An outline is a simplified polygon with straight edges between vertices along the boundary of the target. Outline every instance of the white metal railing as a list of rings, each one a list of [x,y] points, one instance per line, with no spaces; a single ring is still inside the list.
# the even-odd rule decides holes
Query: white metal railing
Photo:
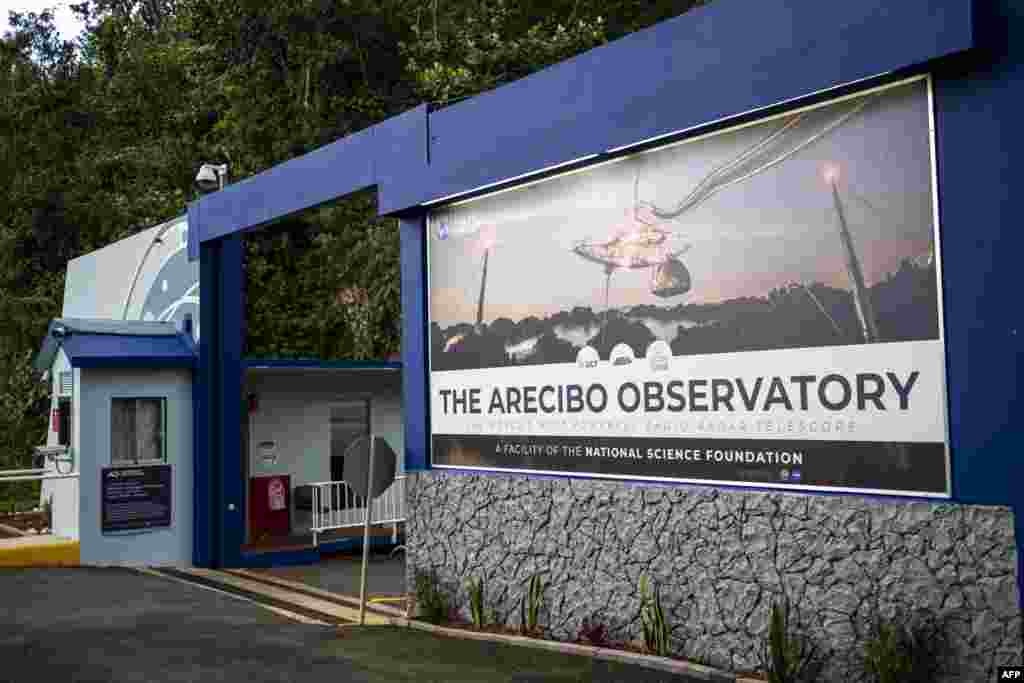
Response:
[[[329,530],[364,526],[366,511],[365,498],[357,495],[345,481],[329,481],[310,484],[312,488],[312,523],[311,527],[315,546],[318,541],[318,535]],[[393,528],[393,538],[397,538],[397,524],[406,520],[405,494],[405,475],[399,475],[389,487],[379,496],[372,500],[370,510],[370,525],[384,525],[391,524]]]
[[[44,470],[31,474],[24,474],[25,470],[9,470],[7,471],[0,471],[0,482],[13,481],[42,481],[56,479],[78,478],[80,473],[56,474],[44,474],[48,470]]]

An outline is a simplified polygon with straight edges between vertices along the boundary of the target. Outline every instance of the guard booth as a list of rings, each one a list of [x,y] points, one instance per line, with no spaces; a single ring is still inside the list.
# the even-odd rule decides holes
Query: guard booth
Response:
[[[36,369],[55,382],[53,419],[48,437],[50,468],[61,475],[44,481],[43,495],[53,508],[54,534],[79,539],[82,564],[190,565],[193,539],[192,380],[197,354],[190,329],[166,322],[85,320],[68,318],[53,320],[36,361]]]

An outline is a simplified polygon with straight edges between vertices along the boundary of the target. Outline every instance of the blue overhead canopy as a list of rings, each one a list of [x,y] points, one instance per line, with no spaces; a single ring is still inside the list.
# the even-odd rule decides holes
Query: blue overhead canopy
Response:
[[[59,350],[63,349],[73,368],[139,368],[194,367],[196,359],[196,348],[189,335],[177,329],[174,323],[138,321],[117,321],[66,319],[55,319],[51,323],[41,349],[34,362],[35,369],[40,372],[49,370]]]
[[[620,153],[631,147],[854,83],[912,69],[975,46],[972,0],[857,0],[835,3],[812,0],[718,0],[518,80],[435,112],[423,105],[192,202],[188,208],[188,258],[198,259],[199,244],[268,224],[290,214],[326,203],[368,187],[378,186],[378,213],[391,214],[473,192],[552,169]]]

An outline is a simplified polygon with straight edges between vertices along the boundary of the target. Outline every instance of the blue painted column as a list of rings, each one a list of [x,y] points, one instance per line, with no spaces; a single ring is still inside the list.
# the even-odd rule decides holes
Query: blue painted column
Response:
[[[209,419],[214,406],[220,405],[217,379],[214,372],[217,365],[213,360],[219,356],[219,277],[221,250],[221,241],[212,241],[200,245],[200,281],[201,291],[199,357],[198,370],[194,375],[196,379],[193,389],[193,456],[194,460],[193,537],[194,541],[193,562],[198,567],[217,567],[217,525],[214,516],[219,507],[219,486],[217,481],[215,460],[212,456],[216,451],[218,421]]]
[[[426,234],[426,214],[421,213],[415,216],[400,218],[401,263],[402,332],[401,347],[403,367],[402,373],[405,458],[406,471],[423,470],[430,468],[429,447],[428,353],[429,347]]]
[[[219,421],[216,455],[222,499],[219,512],[219,538],[221,567],[241,567],[241,546],[244,541],[246,516],[242,463],[241,422],[243,373],[242,362],[244,344],[245,310],[243,259],[244,239],[240,233],[222,239],[219,298],[219,326],[220,354],[216,368],[220,390],[219,405],[209,414]]]
[[[1024,399],[1020,378],[1024,369],[1024,327],[1020,313],[1020,256],[1024,249],[1024,235],[1019,218],[1024,208],[1024,198],[1018,190],[1022,173],[1019,161],[1024,150],[1024,129],[1017,118],[1007,113],[1018,104],[1024,77],[1024,7],[1019,2],[1002,0],[975,4],[975,26],[982,49],[972,60],[955,62],[936,71],[935,88],[936,137],[951,444],[954,501],[967,504],[1011,506],[1015,515],[1020,603],[1024,606],[1024,552],[1020,551],[1024,530],[1024,439],[1020,425]]]
[[[237,234],[223,239],[203,243],[200,250],[200,278],[202,297],[200,309],[200,352],[198,381],[194,389],[194,467],[195,487],[194,510],[194,564],[203,567],[239,566],[246,519],[242,494],[241,425],[243,324],[245,319],[242,262],[243,238]]]

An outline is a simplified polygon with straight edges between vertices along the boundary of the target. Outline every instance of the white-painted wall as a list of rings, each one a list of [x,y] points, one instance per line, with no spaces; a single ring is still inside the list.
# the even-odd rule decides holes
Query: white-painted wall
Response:
[[[78,521],[79,507],[79,481],[74,478],[45,480],[41,482],[40,499],[41,506],[49,499],[52,503],[52,534],[73,539],[79,539]],[[59,434],[53,427],[52,413],[58,406],[60,395],[60,373],[72,370],[70,363],[64,351],[60,350],[56,356],[50,371],[50,412],[47,419],[46,446],[54,446],[58,444]],[[79,418],[77,400],[77,388],[79,371],[73,370],[71,453],[76,457],[72,470],[66,466],[62,464],[63,474],[72,474],[79,471],[77,453]],[[58,474],[55,463],[48,459],[45,464],[46,476]]]
[[[330,480],[330,438],[329,407],[332,402],[353,398],[366,397],[371,398],[371,418],[374,432],[385,439],[398,456],[398,467],[403,467],[404,439],[401,403],[401,371],[285,370],[249,370],[244,392],[257,394],[258,409],[250,415],[251,443],[249,457],[250,477],[277,474],[289,474],[293,488],[298,485]],[[264,441],[275,441],[277,464],[266,465],[259,456],[258,444]],[[293,529],[300,530],[293,513]]]
[[[193,553],[193,495],[192,378],[190,370],[154,369],[126,370],[87,369],[80,371],[79,402],[74,406],[79,418],[75,431],[79,442],[80,488],[87,494],[80,496],[80,550],[82,564],[156,565],[167,564],[184,566],[191,565]],[[172,468],[172,522],[170,527],[103,535],[101,525],[101,469],[110,466],[111,401],[112,397],[165,397],[167,401],[167,462]]]

